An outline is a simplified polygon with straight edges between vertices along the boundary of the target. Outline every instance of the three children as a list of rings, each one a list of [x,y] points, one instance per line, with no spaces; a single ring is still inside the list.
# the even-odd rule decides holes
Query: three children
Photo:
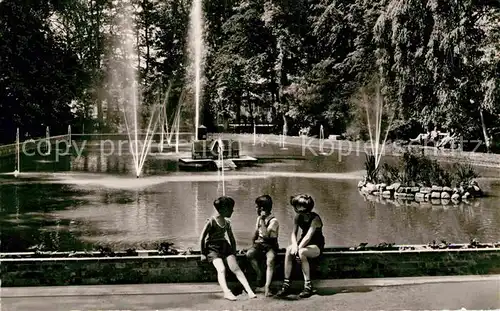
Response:
[[[304,290],[298,295],[302,298],[310,297],[313,293],[310,277],[309,259],[320,256],[324,248],[325,241],[322,231],[322,221],[318,214],[312,212],[315,203],[310,195],[301,194],[290,198],[290,203],[293,207],[296,214],[294,221],[294,227],[291,237],[291,245],[287,247],[285,258],[285,275],[282,287],[276,296],[283,297],[289,295],[291,271],[294,258],[300,261],[305,282]],[[251,299],[256,297],[236,260],[236,244],[229,220],[233,212],[235,203],[232,198],[224,196],[214,201],[214,206],[218,214],[208,219],[201,236],[201,259],[211,261],[217,270],[218,281],[224,293],[224,298],[231,300],[237,299],[229,289],[225,277],[225,271],[224,258],[229,268],[235,275]],[[252,241],[254,246],[247,251],[247,257],[256,272],[258,286],[262,285],[262,272],[260,268],[259,261],[265,257],[267,266],[264,288],[265,296],[270,296],[270,287],[274,270],[274,261],[278,248],[279,222],[272,214],[272,198],[268,195],[262,195],[255,200],[257,214],[258,214],[255,231]],[[299,227],[302,231],[299,239],[297,236]],[[230,241],[226,240],[226,233]]]

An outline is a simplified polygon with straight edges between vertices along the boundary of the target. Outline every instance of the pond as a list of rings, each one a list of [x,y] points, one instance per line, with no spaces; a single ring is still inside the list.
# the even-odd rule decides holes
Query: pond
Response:
[[[289,204],[289,196],[299,193],[308,193],[314,197],[317,213],[322,216],[327,246],[354,246],[364,242],[375,244],[384,242],[402,244],[416,243],[421,244],[443,240],[455,243],[469,242],[473,237],[483,242],[500,242],[500,199],[496,194],[500,193],[500,171],[489,168],[478,168],[482,176],[479,180],[480,186],[491,196],[473,201],[471,205],[451,206],[397,206],[366,201],[356,188],[364,173],[364,153],[340,157],[337,153],[327,156],[302,155],[301,147],[288,146],[287,150],[281,150],[277,144],[262,146],[243,145],[241,153],[261,159],[255,165],[224,172],[224,188],[219,174],[213,171],[181,171],[178,166],[177,155],[151,154],[146,162],[144,177],[134,178],[132,162],[129,155],[103,155],[93,149],[80,156],[65,156],[55,162],[50,159],[35,156],[21,158],[22,174],[16,178],[11,174],[0,174],[0,206],[1,252],[24,251],[36,245],[45,250],[69,251],[94,249],[98,246],[106,246],[115,250],[153,248],[160,242],[172,242],[180,249],[199,249],[199,236],[206,220],[215,212],[212,202],[224,192],[236,200],[235,211],[231,221],[239,249],[250,247],[256,216],[254,201],[259,195],[270,194],[274,201],[274,214],[280,221],[280,244],[283,248],[289,241],[293,218],[293,210]],[[0,168],[4,172],[13,172],[15,158],[2,158]],[[388,157],[382,161],[395,161]]]

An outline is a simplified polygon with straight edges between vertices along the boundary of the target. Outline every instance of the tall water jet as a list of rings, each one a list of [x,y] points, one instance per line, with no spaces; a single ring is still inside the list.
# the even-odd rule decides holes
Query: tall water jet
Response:
[[[191,66],[190,75],[194,82],[195,118],[194,122],[195,132],[194,139],[198,141],[198,128],[200,125],[200,105],[202,89],[203,68],[203,64],[205,51],[203,33],[204,22],[203,13],[202,0],[193,0],[190,16],[189,45],[190,66]]]

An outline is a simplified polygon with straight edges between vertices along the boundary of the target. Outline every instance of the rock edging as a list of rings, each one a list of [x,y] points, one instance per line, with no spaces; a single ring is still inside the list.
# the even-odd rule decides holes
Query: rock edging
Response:
[[[432,201],[434,199],[449,200],[455,204],[474,198],[484,197],[484,193],[475,180],[470,181],[468,184],[462,182],[459,187],[455,187],[434,185],[430,187],[420,186],[405,186],[398,182],[388,185],[385,183],[373,183],[366,180],[363,180],[358,183],[358,190],[363,194],[376,196],[380,196],[386,199],[400,199],[421,202]]]

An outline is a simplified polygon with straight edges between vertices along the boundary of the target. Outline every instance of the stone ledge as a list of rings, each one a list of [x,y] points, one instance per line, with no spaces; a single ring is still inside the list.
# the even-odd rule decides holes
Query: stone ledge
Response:
[[[200,261],[198,255],[176,255],[174,256],[160,256],[142,257],[138,256],[83,258],[38,258],[8,259],[4,258],[0,260],[0,269],[2,277],[2,287],[32,286],[93,285],[113,284],[182,283],[216,282],[216,272],[210,263]],[[313,278],[318,279],[334,279],[433,276],[460,275],[483,275],[500,273],[500,248],[482,248],[480,249],[427,249],[375,251],[355,251],[325,252],[321,258],[311,262]],[[244,255],[238,255],[238,261],[250,280],[254,279],[254,274]],[[284,257],[282,253],[277,256],[275,280],[282,279]],[[293,278],[302,279],[300,269],[295,265]],[[228,272],[228,281],[234,281],[234,276]]]

